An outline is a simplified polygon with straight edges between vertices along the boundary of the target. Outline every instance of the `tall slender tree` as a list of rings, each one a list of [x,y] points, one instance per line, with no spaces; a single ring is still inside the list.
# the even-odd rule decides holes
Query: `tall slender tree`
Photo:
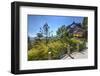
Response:
[[[88,33],[88,17],[84,17],[82,25],[83,25],[84,33],[84,37],[86,41],[87,39],[88,35],[87,37]]]
[[[83,24],[83,27],[86,31],[88,27],[88,17],[84,17],[82,24]]]
[[[28,37],[28,49],[29,51],[32,47],[31,41],[29,35]]]
[[[49,27],[50,28],[46,22],[43,27],[43,31],[46,38],[46,46],[48,42],[49,31]]]

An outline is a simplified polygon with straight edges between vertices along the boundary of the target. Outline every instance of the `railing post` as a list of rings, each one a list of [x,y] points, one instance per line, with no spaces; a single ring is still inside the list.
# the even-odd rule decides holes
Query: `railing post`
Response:
[[[51,52],[48,52],[48,60],[51,60]]]
[[[77,52],[79,52],[79,42],[77,45]]]
[[[69,56],[70,54],[70,46],[69,44],[67,48],[68,54]]]

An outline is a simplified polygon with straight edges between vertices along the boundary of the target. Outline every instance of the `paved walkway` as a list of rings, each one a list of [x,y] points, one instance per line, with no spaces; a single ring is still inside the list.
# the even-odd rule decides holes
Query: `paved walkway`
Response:
[[[72,59],[73,57],[74,59],[84,59],[84,58],[88,58],[88,49],[85,50],[81,52],[74,52],[74,53],[70,54],[70,56],[67,55],[67,54],[62,58],[62,60],[65,60],[65,59]],[[70,57],[71,56],[71,57]]]

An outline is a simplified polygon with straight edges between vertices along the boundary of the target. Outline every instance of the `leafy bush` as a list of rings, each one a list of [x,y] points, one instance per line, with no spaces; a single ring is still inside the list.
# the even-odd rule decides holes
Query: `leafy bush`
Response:
[[[54,41],[56,40],[49,42],[47,46],[45,44],[43,41],[41,42],[36,43],[31,50],[28,51],[28,60],[47,60],[48,58],[48,52],[51,52],[51,58],[54,59],[58,59],[62,56],[60,55],[66,54],[64,53],[68,50],[66,50],[67,45],[66,44],[61,42],[62,41],[58,40]]]
[[[82,42],[79,47],[79,51],[83,51],[86,47],[86,42]]]
[[[45,45],[44,43],[40,43],[36,45],[35,45],[32,49],[28,51],[28,60],[42,60],[40,59],[44,60],[48,58],[47,53],[48,55],[48,49]]]
[[[48,51],[51,51],[52,55],[53,60],[54,59],[56,59],[60,58],[61,54],[63,54],[64,50],[61,50],[66,46],[62,45],[64,44],[62,43],[58,40],[57,41],[49,43],[48,48],[49,48]]]

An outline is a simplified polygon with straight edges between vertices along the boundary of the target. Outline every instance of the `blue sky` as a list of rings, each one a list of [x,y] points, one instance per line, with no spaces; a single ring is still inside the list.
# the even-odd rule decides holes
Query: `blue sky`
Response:
[[[46,22],[49,26],[50,27],[50,31],[53,31],[53,33],[51,34],[56,35],[56,33],[57,29],[63,25],[67,25],[66,26],[71,24],[73,21],[77,23],[81,23],[83,21],[83,17],[71,16],[52,16],[48,15],[50,16],[44,15],[28,15],[28,36],[32,37],[36,37],[36,34],[39,33],[41,27],[43,27],[43,26]]]

